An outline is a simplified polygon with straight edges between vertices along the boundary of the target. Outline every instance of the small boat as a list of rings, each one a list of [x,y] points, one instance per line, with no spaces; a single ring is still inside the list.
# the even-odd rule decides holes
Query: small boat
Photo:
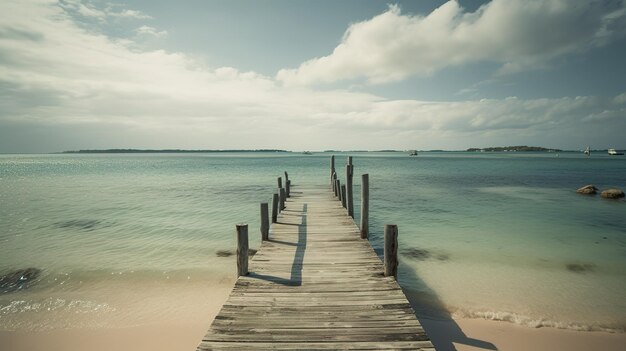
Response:
[[[583,152],[586,156],[590,156],[590,148],[588,145],[587,147]]]
[[[417,156],[418,154],[416,150],[410,150],[409,152],[409,156]]]
[[[303,154],[306,155],[312,155],[312,152],[308,151],[304,151]]]
[[[624,153],[623,152],[619,152],[614,149],[608,149],[608,154],[612,156],[619,155],[624,155]]]

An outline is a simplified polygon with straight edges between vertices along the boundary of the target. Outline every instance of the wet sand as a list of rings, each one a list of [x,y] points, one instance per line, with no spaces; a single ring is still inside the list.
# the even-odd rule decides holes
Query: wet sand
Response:
[[[531,328],[507,322],[475,319],[431,320],[420,319],[421,322],[438,351],[464,351],[487,350],[514,351],[553,351],[557,350],[580,351],[592,351],[596,350],[611,351],[622,351],[626,342],[626,333],[589,332],[550,328]]]
[[[109,327],[96,328],[82,327],[66,329],[58,328],[47,331],[0,331],[0,351],[107,351],[114,350],[153,351],[190,351],[195,349],[229,295],[233,284],[223,280],[220,284],[203,282],[187,285],[176,285],[168,289],[146,289],[141,293],[135,291],[135,300],[127,294],[117,298],[118,304],[135,315],[142,315],[133,326],[126,326],[127,319],[114,319],[108,323]],[[601,350],[606,351],[622,351],[626,342],[626,333],[589,332],[550,328],[532,328],[501,321],[460,318],[452,318],[446,313],[439,313],[443,317],[436,319],[419,318],[438,351],[462,351],[485,350],[518,351],[551,351],[558,350],[581,351]],[[178,301],[175,308],[165,306],[171,301]],[[59,318],[70,317],[65,315],[50,315]],[[114,290],[120,292],[121,286],[114,286]]]
[[[438,351],[471,351],[478,350],[525,351],[529,350],[540,351],[566,350],[573,351],[589,351],[593,350],[614,351],[623,350],[626,343],[626,333],[586,332],[547,328],[529,328],[505,322],[471,319],[444,320],[438,321],[423,319],[422,323],[433,341]],[[0,332],[0,349],[10,351],[108,351],[112,350],[155,351],[190,351],[195,349],[221,306],[216,296],[214,308],[204,320],[188,323],[168,324],[164,323],[127,328],[84,330],[78,329],[31,333],[25,332]]]

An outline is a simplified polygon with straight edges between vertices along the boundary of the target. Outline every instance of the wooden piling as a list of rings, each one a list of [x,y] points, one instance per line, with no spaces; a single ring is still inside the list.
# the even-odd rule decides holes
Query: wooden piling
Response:
[[[286,189],[285,187],[286,191],[286,197],[289,198],[290,196],[290,186],[291,182],[290,180],[286,180]]]
[[[272,202],[272,223],[277,223],[277,219],[279,206],[279,195],[278,193],[274,193],[273,195]]]
[[[341,186],[341,202],[343,207],[346,208],[347,208],[346,191],[346,186],[347,185],[343,184]]]
[[[353,164],[347,164],[346,167],[346,202],[347,206],[346,207],[348,211],[348,215],[354,219],[354,215],[353,192]],[[352,157],[349,157],[349,162],[351,163]]]
[[[248,274],[248,253],[249,249],[248,238],[248,224],[240,224],[236,225],[237,239],[237,270],[238,276],[244,276]]]
[[[397,274],[398,260],[397,256],[398,248],[398,230],[397,225],[390,224],[386,224],[384,230],[384,276],[392,276],[397,279]]]
[[[338,181],[336,173],[334,173],[333,178],[333,188],[334,194],[335,196],[339,196],[339,193],[340,191],[338,187]]]
[[[352,161],[352,156],[348,156],[347,159],[347,165],[351,165],[353,164]]]
[[[268,203],[266,202],[260,204],[261,226],[262,241],[266,241],[269,240],[269,224]]]
[[[333,188],[335,184],[334,183],[335,165],[335,157],[336,156],[332,155],[330,161],[330,174],[331,188]]]
[[[289,181],[288,175],[287,171],[284,171],[285,179],[286,182]]]
[[[280,211],[284,210],[285,209],[286,193],[285,188],[280,187],[282,188],[279,189],[280,197],[280,202],[279,200],[280,207]]]
[[[283,178],[279,177],[277,179],[278,188],[282,188],[283,187],[282,184],[282,179]]]
[[[361,177],[361,210],[360,227],[361,239],[368,239],[369,233],[369,178],[368,174],[363,174]]]

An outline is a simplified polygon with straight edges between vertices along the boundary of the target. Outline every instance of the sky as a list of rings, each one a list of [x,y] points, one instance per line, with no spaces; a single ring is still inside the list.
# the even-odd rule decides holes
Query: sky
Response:
[[[243,0],[169,1],[135,0],[0,0],[0,153],[33,153],[85,149],[129,148],[338,150],[429,149],[458,150],[474,147],[529,145],[573,150],[614,148],[626,150],[626,1],[516,0],[470,1],[417,1]]]

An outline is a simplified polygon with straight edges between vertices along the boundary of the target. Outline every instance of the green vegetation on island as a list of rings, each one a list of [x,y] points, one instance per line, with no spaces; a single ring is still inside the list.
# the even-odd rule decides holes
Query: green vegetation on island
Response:
[[[563,150],[557,149],[550,149],[541,147],[531,146],[506,146],[502,147],[498,147],[476,148],[470,148],[465,151],[472,152],[560,152]]]

